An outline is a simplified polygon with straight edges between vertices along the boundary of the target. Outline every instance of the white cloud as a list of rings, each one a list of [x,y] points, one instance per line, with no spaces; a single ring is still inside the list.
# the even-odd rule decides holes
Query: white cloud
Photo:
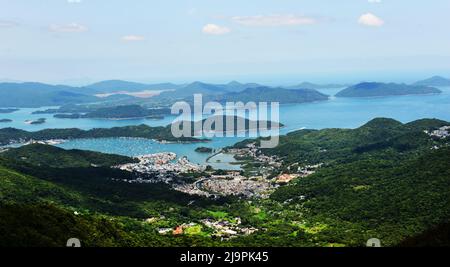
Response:
[[[377,27],[383,26],[385,22],[382,19],[371,13],[368,13],[361,15],[358,21],[358,23],[366,26]]]
[[[145,37],[140,35],[127,35],[122,37],[122,41],[129,42],[133,42],[144,41],[145,39]]]
[[[368,0],[369,3],[380,3],[383,1],[381,0]]]
[[[82,0],[68,0],[66,1],[70,4],[77,4],[82,3]]]
[[[71,24],[61,25],[55,25],[57,24],[50,25],[50,31],[55,32],[65,32],[69,33],[76,32],[84,32],[88,30],[89,29],[85,26],[77,23],[69,23]]]
[[[13,27],[18,26],[18,23],[13,21],[0,20],[0,28],[9,28]]]
[[[215,35],[222,35],[227,34],[231,32],[231,29],[227,28],[228,27],[221,26],[214,24],[208,24],[203,27],[202,32],[206,34]]]
[[[295,15],[261,15],[257,16],[236,16],[232,18],[233,21],[239,24],[246,26],[257,26],[261,27],[274,26],[284,26],[307,25],[314,24],[317,22],[316,19],[310,17]]]

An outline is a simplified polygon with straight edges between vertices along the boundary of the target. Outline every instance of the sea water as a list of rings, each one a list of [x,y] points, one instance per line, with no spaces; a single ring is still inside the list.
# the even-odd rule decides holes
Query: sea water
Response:
[[[303,128],[312,129],[335,128],[356,128],[377,117],[393,118],[404,123],[424,118],[435,118],[450,121],[450,87],[442,87],[443,94],[425,95],[416,95],[362,98],[337,98],[333,96],[341,89],[326,89],[320,91],[331,96],[328,101],[299,104],[280,105],[280,121],[286,126],[279,132],[283,134]],[[202,146],[218,149],[234,144],[246,138],[228,137],[222,138],[213,138],[211,142],[186,144],[177,143],[171,144],[164,144],[151,140],[127,138],[114,138],[71,140],[61,144],[59,146],[66,149],[81,149],[132,156],[162,152],[175,152],[179,156],[187,156],[193,163],[208,164],[218,168],[236,169],[240,167],[228,163],[233,162],[232,156],[224,154],[214,157],[210,162],[206,163],[206,160],[211,154],[197,153],[195,149]],[[16,112],[8,114],[0,114],[0,119],[12,119],[12,123],[2,123],[0,127],[12,127],[31,131],[35,131],[48,128],[80,128],[85,130],[95,128],[105,128],[144,124],[151,126],[165,126],[171,123],[176,117],[170,115],[162,120],[148,120],[144,119],[124,120],[73,119],[57,119],[50,115],[32,115],[32,111],[47,109],[41,108],[39,109],[22,109]],[[38,125],[30,125],[25,123],[26,120],[35,120],[40,118],[46,118],[48,122]]]

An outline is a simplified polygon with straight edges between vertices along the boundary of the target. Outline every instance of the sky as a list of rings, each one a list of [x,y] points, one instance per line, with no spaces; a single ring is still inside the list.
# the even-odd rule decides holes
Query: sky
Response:
[[[383,81],[410,82],[434,75],[450,76],[450,0],[425,1],[421,0],[159,0],[0,0],[0,81],[36,81],[54,83],[81,84],[110,79],[122,79],[145,82],[185,82],[201,80],[207,82],[225,82],[233,80],[274,84],[292,84],[306,81],[326,83],[331,82]]]

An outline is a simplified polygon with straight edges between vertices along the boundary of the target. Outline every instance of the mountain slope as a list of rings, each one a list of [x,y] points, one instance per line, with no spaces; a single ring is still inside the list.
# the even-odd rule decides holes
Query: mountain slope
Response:
[[[450,86],[450,79],[444,78],[440,76],[433,76],[431,78],[419,81],[415,83],[414,84],[414,85],[421,86]]]
[[[436,151],[428,151],[420,156],[400,161],[379,158],[363,159],[329,166],[316,174],[300,180],[293,185],[281,188],[273,194],[271,198],[281,201],[296,198],[300,195],[306,196],[305,208],[311,211],[312,216],[327,218],[342,226],[349,222],[353,227],[347,227],[345,231],[351,234],[344,238],[349,240],[358,238],[355,232],[361,232],[360,242],[375,236],[381,240],[385,246],[398,244],[404,239],[441,223],[450,221],[450,193],[448,189],[450,185],[450,148],[444,148]]]
[[[0,207],[0,234],[2,237],[0,240],[0,247],[65,247],[68,239],[76,237],[82,241],[82,247],[103,247],[126,246],[133,244],[133,237],[124,232],[123,228],[118,223],[99,216],[77,216],[72,212],[52,204],[46,204],[40,203],[27,205],[19,204],[2,204]]]
[[[315,90],[324,89],[339,88],[344,87],[347,85],[337,84],[316,84],[308,82],[303,82],[303,83],[293,86],[288,87],[288,89],[311,89]]]
[[[128,157],[81,150],[66,150],[53,146],[38,144],[33,144],[25,146],[14,148],[0,154],[0,156],[20,162],[41,166],[46,166],[56,168],[90,167],[92,166],[105,167],[134,162],[135,160]]]
[[[39,83],[0,83],[0,107],[29,107],[52,106],[58,106],[67,104],[84,103],[98,101],[96,97],[86,94],[79,88],[60,85],[51,85]]]
[[[426,130],[434,130],[440,127],[450,125],[450,122],[435,120],[421,120],[404,124],[393,119],[377,118],[356,129],[334,129],[312,130],[303,130],[292,132],[285,136],[281,136],[279,145],[275,149],[262,150],[266,153],[283,157],[287,163],[292,163],[300,161],[304,161],[314,164],[332,160],[347,161],[364,156],[366,152],[378,152],[387,149],[394,153],[389,156],[405,156],[409,152],[414,153],[418,150],[428,150],[441,142],[433,139],[423,132]],[[237,146],[243,146],[238,143]]]

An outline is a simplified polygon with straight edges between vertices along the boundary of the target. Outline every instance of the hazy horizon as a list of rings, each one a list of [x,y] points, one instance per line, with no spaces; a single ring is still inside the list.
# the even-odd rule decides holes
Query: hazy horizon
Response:
[[[447,13],[450,8],[450,1],[436,0],[432,4],[422,1],[388,0],[308,1],[289,0],[281,1],[260,0],[215,2],[198,0],[160,1],[85,0],[48,0],[44,6],[41,1],[19,0],[14,1],[0,0],[0,44],[0,80],[35,81],[56,84],[83,85],[103,80],[117,79],[151,83],[165,82],[184,83],[195,81],[222,83],[234,80],[242,82],[257,82],[272,85],[294,84],[305,81],[320,83],[353,83],[361,81],[402,82],[412,82],[436,75],[450,78],[450,36],[446,28],[450,23]]]

